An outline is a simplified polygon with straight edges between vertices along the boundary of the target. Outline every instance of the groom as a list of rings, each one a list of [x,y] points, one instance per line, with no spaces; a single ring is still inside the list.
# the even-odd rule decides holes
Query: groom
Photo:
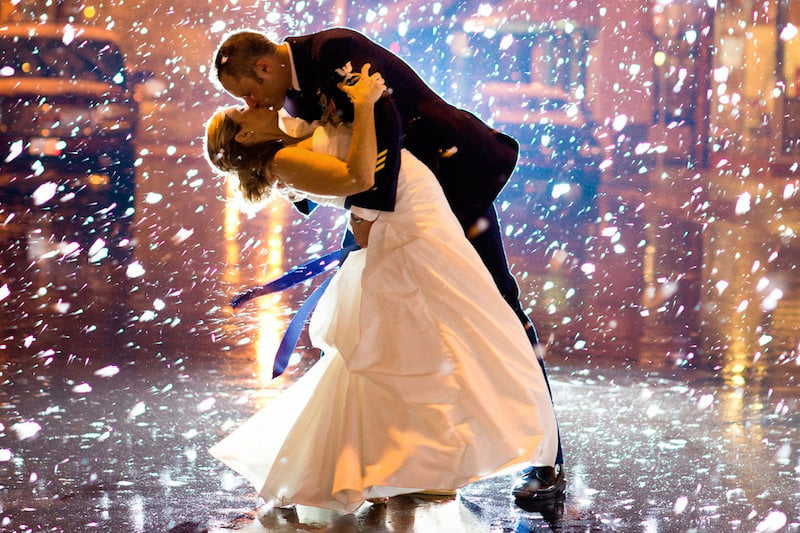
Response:
[[[352,121],[353,106],[336,84],[347,83],[357,76],[363,64],[371,63],[370,71],[381,73],[391,94],[376,106],[376,128],[379,152],[386,148],[385,159],[379,158],[376,189],[348,198],[348,205],[383,211],[393,211],[399,164],[399,146],[408,149],[434,172],[456,216],[490,272],[501,293],[522,322],[532,343],[537,348],[538,339],[534,328],[519,302],[519,290],[507,264],[497,217],[493,202],[515,169],[519,144],[510,137],[490,128],[473,114],[450,105],[431,90],[407,64],[394,54],[355,31],[338,28],[308,35],[288,38],[281,44],[274,43],[261,33],[245,31],[231,34],[221,44],[215,56],[215,70],[218,80],[227,92],[244,100],[248,106],[283,107],[289,114],[307,121]],[[565,485],[560,439],[556,467],[534,466],[527,468],[511,490],[516,499],[526,502],[550,500],[563,494]]]

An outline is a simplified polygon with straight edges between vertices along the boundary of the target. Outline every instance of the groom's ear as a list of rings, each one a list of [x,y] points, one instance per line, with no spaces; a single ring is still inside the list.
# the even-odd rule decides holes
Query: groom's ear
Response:
[[[269,75],[272,70],[272,66],[268,60],[262,57],[262,58],[257,59],[254,65],[254,71],[256,76],[261,79],[265,79]]]

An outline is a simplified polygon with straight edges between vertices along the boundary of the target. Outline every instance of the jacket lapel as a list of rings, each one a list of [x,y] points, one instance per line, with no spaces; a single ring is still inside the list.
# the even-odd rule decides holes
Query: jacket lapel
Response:
[[[290,115],[309,121],[318,120],[322,114],[319,102],[319,84],[314,72],[311,51],[311,35],[295,37],[288,37],[284,40],[291,46],[292,59],[299,86],[301,91],[289,90],[283,106]]]

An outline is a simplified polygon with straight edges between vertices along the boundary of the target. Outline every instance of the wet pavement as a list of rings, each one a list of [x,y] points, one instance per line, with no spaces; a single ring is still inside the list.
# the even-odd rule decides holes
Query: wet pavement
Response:
[[[106,239],[104,230],[87,222],[93,207],[79,198],[32,207],[24,197],[0,205],[0,530],[18,532],[317,531],[469,532],[484,531],[800,531],[800,428],[796,323],[791,323],[792,275],[784,259],[785,297],[771,310],[783,312],[780,324],[770,313],[742,317],[740,292],[759,293],[760,270],[729,280],[728,292],[718,290],[726,274],[718,269],[698,311],[684,321],[679,279],[662,272],[652,278],[656,303],[641,300],[649,279],[603,277],[623,265],[642,266],[647,250],[636,251],[641,234],[633,214],[591,229],[589,255],[577,261],[532,237],[535,231],[522,225],[527,213],[511,205],[502,210],[511,259],[530,307],[550,348],[548,361],[567,462],[568,491],[564,502],[543,509],[521,509],[508,494],[513,474],[477,482],[452,499],[393,498],[386,507],[365,505],[355,516],[340,517],[306,508],[288,510],[265,507],[245,481],[209,456],[207,449],[296,378],[319,356],[301,337],[297,360],[285,377],[270,382],[272,355],[294,308],[314,286],[299,286],[282,295],[262,297],[235,314],[226,304],[239,289],[271,279],[291,265],[336,247],[345,222],[334,212],[322,210],[305,222],[286,205],[276,204],[251,219],[240,213],[208,170],[197,145],[147,151],[138,169],[137,212],[129,242]],[[753,236],[729,239],[717,266],[737,266],[725,253],[746,265],[771,250]],[[622,288],[615,295],[597,289],[600,285]],[[725,338],[715,327],[739,329]],[[612,222],[631,231],[604,231]],[[724,241],[726,225],[712,234]],[[727,339],[715,348],[706,338]],[[743,240],[753,241],[753,258]],[[631,253],[613,252],[618,243]]]

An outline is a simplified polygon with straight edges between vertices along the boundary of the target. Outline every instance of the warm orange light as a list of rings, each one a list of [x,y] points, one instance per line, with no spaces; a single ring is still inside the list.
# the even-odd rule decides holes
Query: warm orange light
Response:
[[[289,317],[285,316],[282,311],[285,304],[282,293],[277,293],[272,295],[264,296],[257,299],[258,308],[257,315],[257,336],[255,344],[256,354],[257,373],[262,383],[267,384],[272,378],[272,369],[277,348],[288,324]],[[279,200],[274,202],[263,211],[266,215],[264,225],[266,232],[263,241],[267,247],[267,262],[263,277],[258,283],[265,283],[281,275],[284,270],[283,259],[283,249],[284,239],[283,230],[287,217],[287,202]]]
[[[104,174],[92,174],[86,179],[90,186],[95,187],[107,187],[110,183],[110,179],[108,175]]]
[[[234,200],[236,197],[236,185],[229,178],[226,182],[226,200],[224,211],[224,215],[223,230],[225,241],[226,268],[224,274],[224,279],[226,283],[233,285],[238,285],[240,280],[238,264],[240,257],[240,247],[237,241],[237,236],[239,232],[241,212],[235,204]]]
[[[240,266],[242,250],[238,240],[242,224],[242,216],[237,199],[236,184],[234,180],[227,180],[225,186],[226,197],[227,201],[224,210],[223,226],[226,265],[224,281],[239,290],[243,285],[252,286],[261,285],[281,275],[284,271],[283,242],[284,238],[283,230],[287,217],[287,202],[278,199],[259,212],[255,221],[265,229],[261,246],[266,246],[266,265],[257,265],[261,273],[258,279],[242,280]],[[262,385],[267,385],[272,379],[272,371],[275,355],[281,339],[288,324],[288,319],[283,312],[285,305],[284,296],[280,293],[258,297],[247,305],[250,311],[255,310],[254,314],[246,313],[248,321],[254,323],[255,338],[252,345],[255,368],[254,372]]]
[[[90,19],[95,17],[97,13],[95,7],[93,6],[86,6],[83,10],[83,14],[85,18]]]

